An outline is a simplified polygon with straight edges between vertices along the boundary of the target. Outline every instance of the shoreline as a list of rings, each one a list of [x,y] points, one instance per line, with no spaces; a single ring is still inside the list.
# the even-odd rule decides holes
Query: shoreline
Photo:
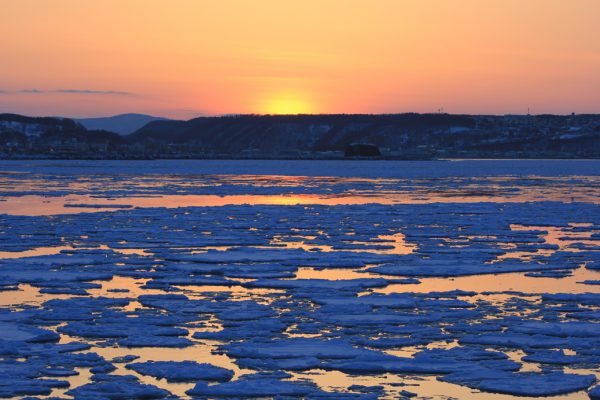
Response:
[[[22,157],[0,157],[0,161],[60,160],[67,161],[71,160],[76,161],[86,160],[93,161],[145,161],[168,160],[189,160],[208,161],[212,160],[225,161],[229,160],[234,161],[244,160],[263,161],[287,160],[300,161],[457,161],[462,160],[479,161],[526,160],[588,160],[586,161],[600,160],[599,156],[582,157],[560,156],[553,157],[548,155],[536,157],[519,156],[471,157],[442,157],[422,158],[400,157],[288,157],[284,156],[272,157],[232,157],[228,156],[202,157],[45,157],[24,156]]]

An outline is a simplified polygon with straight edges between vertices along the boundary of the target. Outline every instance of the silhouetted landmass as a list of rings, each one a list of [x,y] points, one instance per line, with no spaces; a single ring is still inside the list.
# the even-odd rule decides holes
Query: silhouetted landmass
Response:
[[[162,120],[167,120],[166,118],[140,114],[131,113],[127,114],[123,114],[107,117],[88,118],[76,119],[75,121],[79,123],[88,129],[111,131],[123,135],[127,135],[132,133],[141,128],[150,122]]]
[[[88,130],[82,125],[70,119],[25,117],[12,114],[0,114],[0,153],[2,157],[127,158],[343,158],[348,147],[353,144],[370,145],[380,151],[382,158],[419,159],[450,157],[502,157],[543,158],[547,157],[580,158],[600,157],[600,115],[511,115],[499,116],[477,115],[425,114],[401,114],[369,115],[247,115],[197,118],[187,121],[152,121],[130,135],[122,136],[106,131]]]
[[[48,117],[29,117],[13,114],[0,114],[0,156],[6,157],[17,156],[57,157],[61,158],[82,157],[86,155],[108,155],[128,146],[129,142],[121,136],[113,132],[102,130],[89,130],[71,119]]]
[[[377,145],[371,144],[356,143],[352,143],[347,146],[344,153],[344,157],[380,157],[381,153]]]

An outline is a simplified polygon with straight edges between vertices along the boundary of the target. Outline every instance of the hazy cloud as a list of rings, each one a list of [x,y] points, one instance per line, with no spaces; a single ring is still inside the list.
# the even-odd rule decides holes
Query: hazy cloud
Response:
[[[109,90],[102,90],[80,89],[58,89],[54,92],[62,93],[77,94],[104,95],[108,95],[129,96],[134,94],[132,93],[123,91]]]
[[[130,92],[114,90],[104,90],[82,89],[67,89],[45,90],[41,90],[33,88],[31,89],[23,89],[12,91],[12,93],[33,94],[51,93],[74,94],[97,95],[127,96],[131,96],[135,94]],[[11,91],[0,90],[0,93],[6,94],[7,93],[11,93]]]
[[[44,93],[44,91],[43,90],[33,89],[22,89],[17,92],[21,93],[36,94]]]

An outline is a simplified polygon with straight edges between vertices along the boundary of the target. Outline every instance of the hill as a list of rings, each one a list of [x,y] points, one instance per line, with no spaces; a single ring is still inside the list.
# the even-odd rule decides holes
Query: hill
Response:
[[[159,121],[150,123],[131,135],[131,140],[181,144],[185,143],[188,147],[198,149],[210,154],[235,154],[250,153],[280,155],[308,152],[321,152],[342,151],[350,144],[356,142],[368,142],[382,147],[399,148],[418,137],[426,141],[428,133],[453,129],[469,130],[475,128],[475,121],[468,116],[441,114],[343,115],[248,115],[217,117],[200,117],[186,122],[178,121]]]
[[[187,121],[156,121],[148,124],[131,135],[130,140],[155,146],[169,146],[170,150],[195,154],[201,154],[205,157],[291,157],[308,158],[321,155],[327,157],[335,154],[341,156],[346,148],[353,143],[363,143],[379,146],[384,157],[413,158],[444,157],[600,157],[600,115],[507,115],[503,116],[481,115],[421,114],[408,113],[402,114],[368,115],[249,115],[198,118]]]
[[[123,114],[107,117],[88,118],[76,119],[75,120],[88,129],[95,130],[104,130],[114,132],[123,135],[127,135],[139,129],[150,122],[163,120],[164,121],[169,120],[165,118],[142,114],[128,113],[130,114]]]
[[[61,157],[73,156],[78,157],[85,154],[89,154],[101,157],[111,152],[126,143],[125,139],[116,133],[100,130],[89,130],[72,119],[51,117],[31,117],[14,114],[0,114],[0,156],[8,157],[22,155]]]

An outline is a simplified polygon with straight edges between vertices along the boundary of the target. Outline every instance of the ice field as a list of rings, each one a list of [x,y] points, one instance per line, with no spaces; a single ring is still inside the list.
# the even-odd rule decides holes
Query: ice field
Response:
[[[191,398],[428,399],[600,399],[600,305],[600,161],[548,160],[414,161],[0,161],[0,398],[116,399]]]

